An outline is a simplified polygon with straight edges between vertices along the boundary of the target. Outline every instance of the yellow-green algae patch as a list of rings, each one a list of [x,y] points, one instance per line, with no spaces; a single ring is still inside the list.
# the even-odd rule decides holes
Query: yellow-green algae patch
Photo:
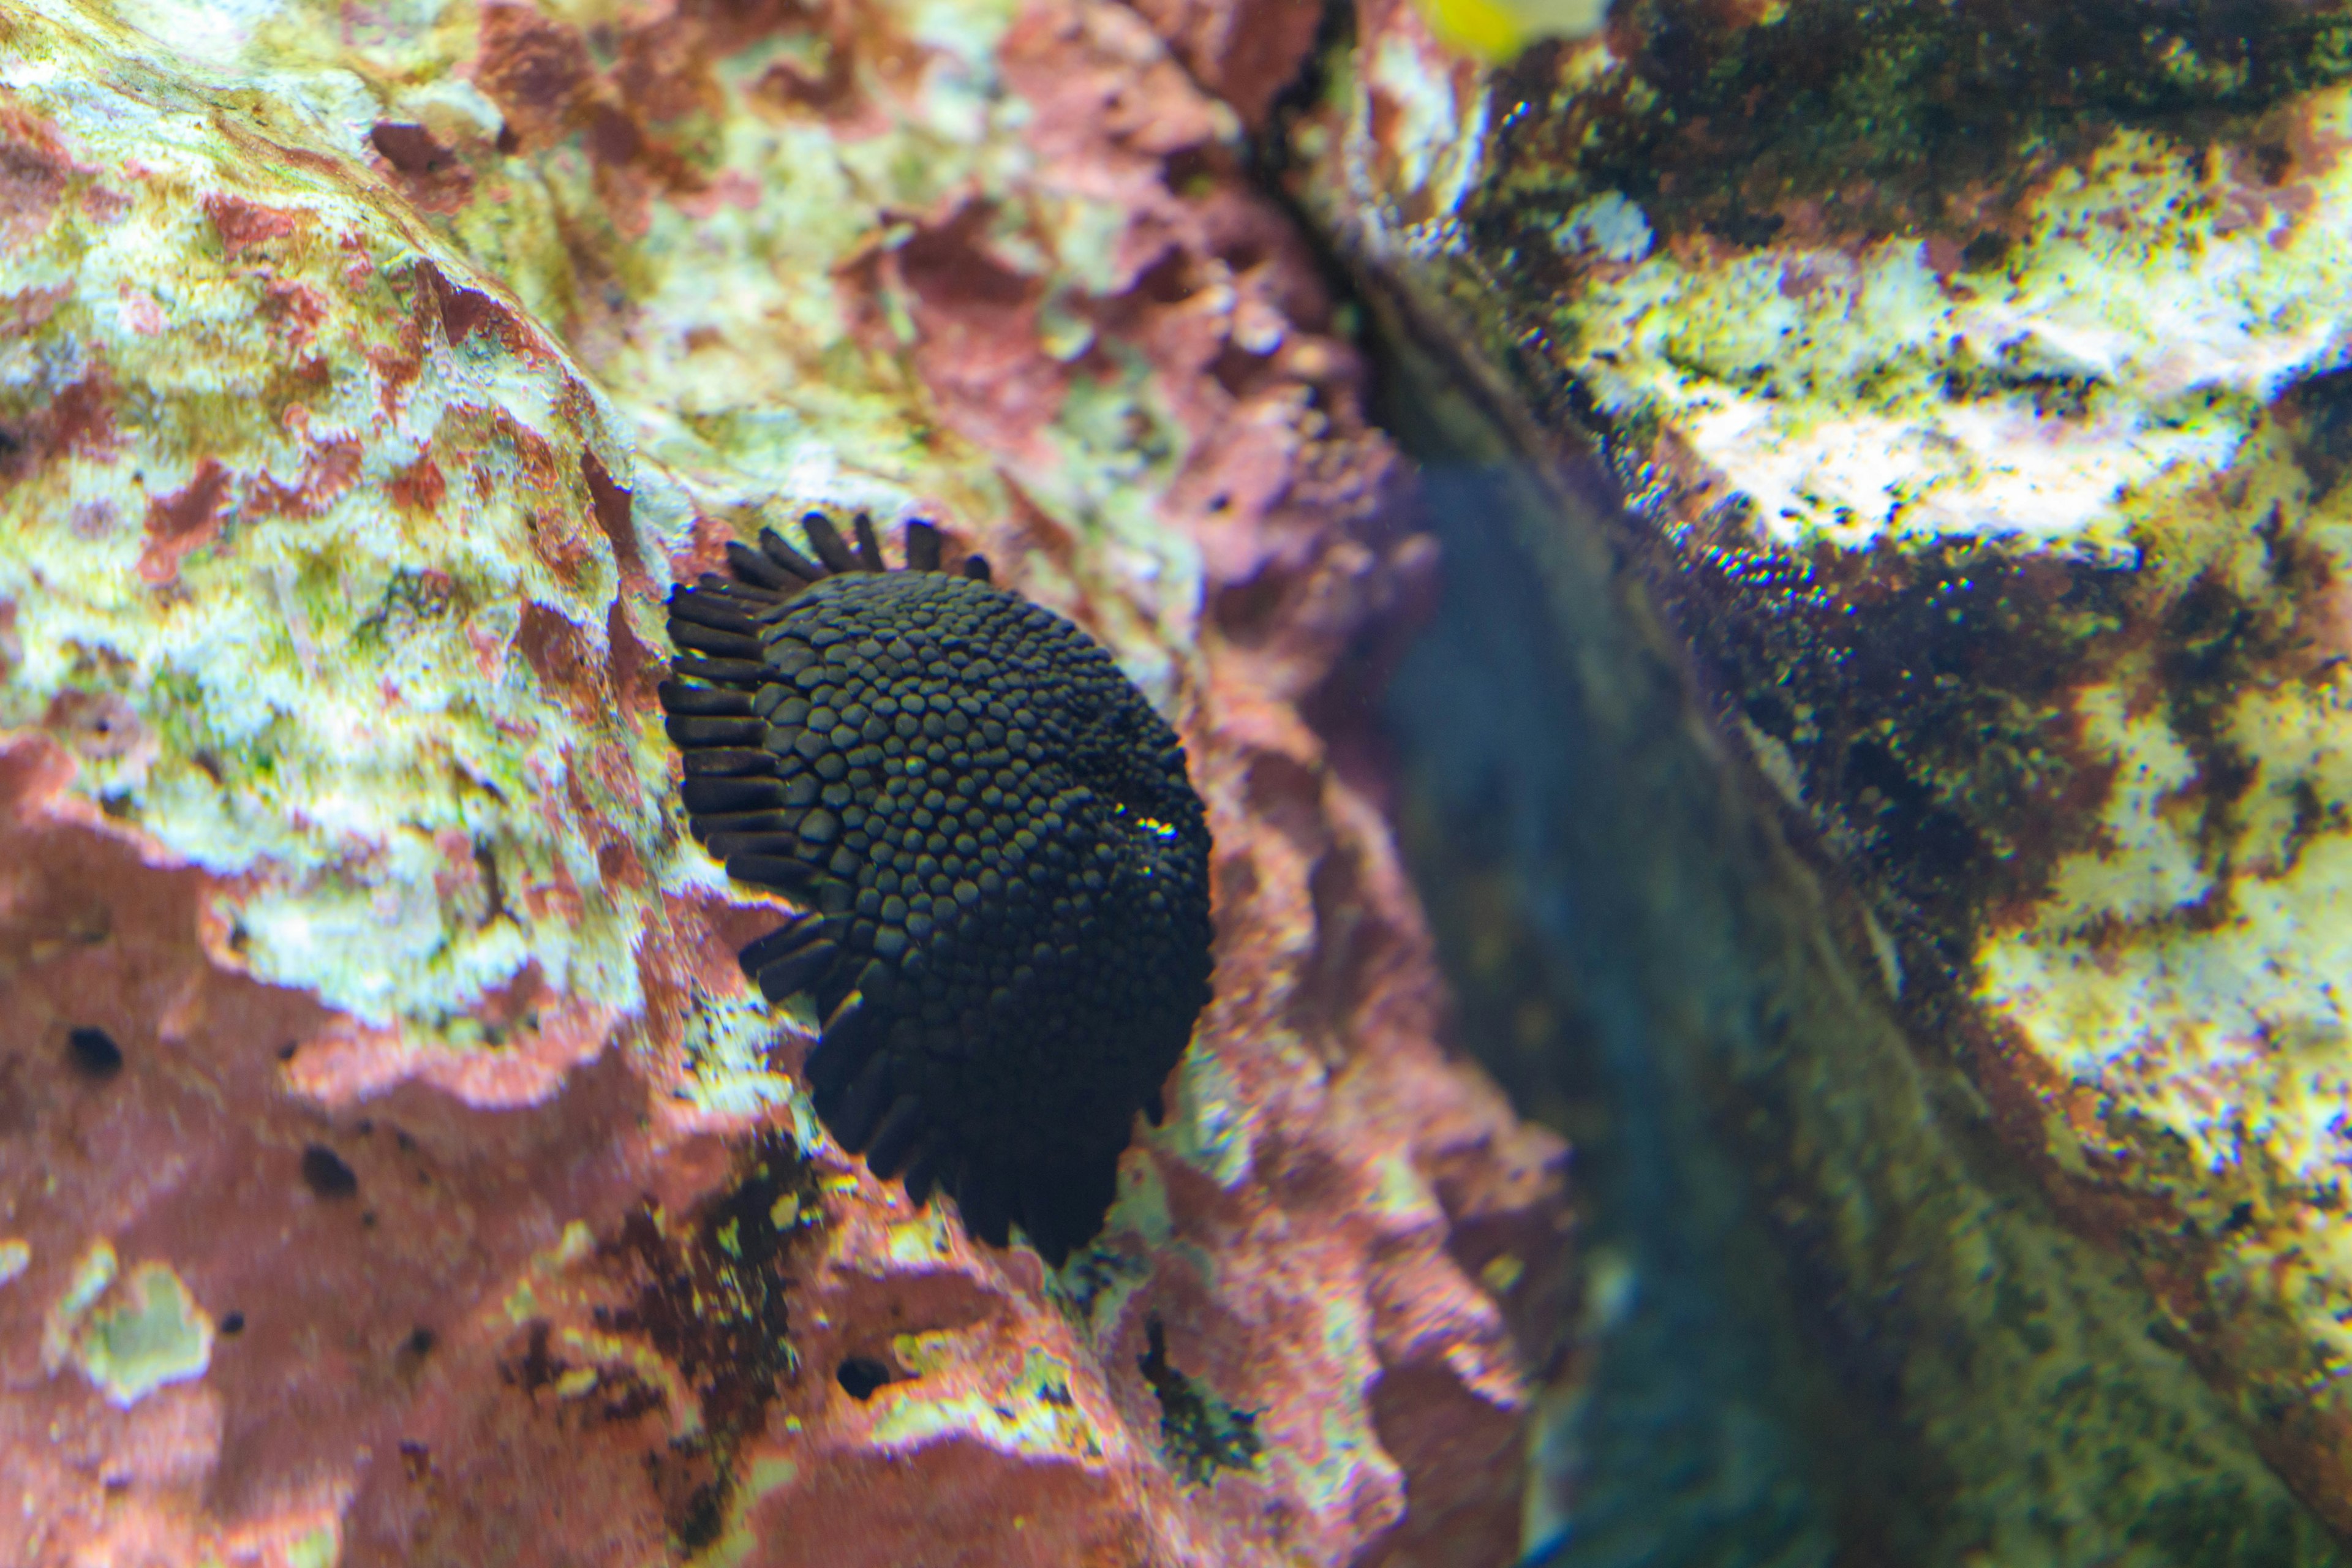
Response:
[[[288,1550],[287,1559],[289,1568],[334,1568],[340,1560],[341,1532],[337,1523],[328,1522],[316,1528],[295,1541]]]
[[[763,1455],[750,1461],[736,1489],[729,1519],[719,1538],[698,1554],[695,1561],[708,1568],[733,1568],[752,1559],[761,1542],[751,1521],[763,1500],[793,1485],[801,1476],[801,1466],[794,1460],[773,1455]]]
[[[1048,1352],[1024,1350],[1020,1374],[1009,1386],[951,1394],[936,1394],[922,1378],[888,1384],[877,1392],[873,1437],[879,1443],[910,1447],[956,1436],[969,1436],[999,1449],[1034,1457],[1095,1461],[1104,1457],[1100,1435],[1070,1396],[1072,1367]],[[927,1370],[950,1370],[956,1358],[945,1349],[910,1345]]]
[[[113,1246],[100,1239],[84,1254],[68,1288],[47,1314],[43,1346],[43,1363],[53,1374],[69,1362],[78,1365],[111,1405],[126,1408],[163,1386],[203,1376],[209,1365],[215,1326],[174,1270],[166,1263],[150,1259],[122,1276]]]
[[[114,1405],[126,1407],[163,1385],[200,1377],[208,1369],[215,1326],[175,1272],[166,1264],[152,1261],[140,1265],[121,1283],[118,1303],[94,1310],[84,1324],[79,1345],[83,1370]]]
[[[120,1267],[117,1254],[110,1243],[101,1239],[92,1242],[77,1264],[68,1287],[45,1317],[42,1353],[43,1368],[54,1375],[73,1355],[77,1336],[89,1311],[114,1280]]]
[[[951,1254],[954,1226],[943,1205],[930,1205],[912,1218],[888,1226],[887,1233],[887,1254],[893,1263],[911,1269],[931,1265]]]
[[[229,948],[260,977],[307,988],[357,1018],[460,1047],[486,1045],[471,1018],[486,995],[521,980],[600,1014],[638,1005],[633,948],[646,914],[642,893],[614,883],[598,852],[612,837],[657,844],[666,760],[653,737],[572,685],[619,627],[652,645],[658,625],[644,608],[616,604],[614,555],[595,520],[589,465],[630,477],[600,397],[542,335],[455,331],[438,303],[453,289],[502,310],[456,253],[367,197],[364,175],[326,172],[299,115],[271,124],[303,158],[222,160],[219,103],[131,43],[61,7],[23,16],[0,69],[20,111],[50,125],[85,169],[11,278],[52,301],[37,329],[0,357],[0,403],[14,416],[136,385],[137,416],[98,415],[120,437],[79,442],[12,487],[0,514],[0,599],[14,603],[20,658],[0,694],[0,726],[62,726],[84,767],[79,786],[170,855],[217,874]],[[581,821],[549,809],[570,798]]]
[[[709,1114],[750,1120],[772,1116],[781,1110],[807,1122],[794,1124],[804,1142],[815,1136],[814,1120],[793,1081],[772,1064],[771,1058],[776,1037],[776,1019],[755,994],[715,994],[697,984],[692,991],[683,1042],[691,1076],[675,1093]]]
[[[2036,198],[2001,265],[1953,277],[1916,237],[1864,246],[1782,244],[1731,257],[1660,247],[1629,268],[1602,267],[1550,310],[1549,339],[1608,422],[1628,429],[1670,428],[1753,505],[1756,528],[1774,543],[1864,545],[1878,535],[2025,534],[2084,552],[2112,553],[2129,548],[2121,498],[2161,476],[2220,470],[2251,432],[2262,405],[2296,377],[2336,367],[2344,353],[2338,303],[2352,289],[2352,259],[2334,238],[2352,204],[2352,167],[2315,175],[2307,207],[2268,209],[2251,223],[2225,163],[2198,161],[2168,138],[2124,132]],[[2352,93],[2332,88],[2307,107],[2315,135],[2337,136],[2352,124]]]
[[[1252,1142],[1246,1109],[1239,1083],[1206,1043],[1197,1041],[1179,1064],[1176,1091],[1186,1113],[1171,1119],[1167,1135],[1185,1160],[1230,1189],[1244,1181],[1252,1169]]]
[[[1977,998],[2086,1096],[2086,1113],[2052,1134],[2166,1197],[2196,1234],[2227,1241],[2205,1266],[2216,1291],[2284,1313],[2293,1331],[2244,1370],[2263,1385],[2337,1399],[2332,1383],[2352,1365],[2352,1256],[2339,1237],[2352,1142],[2345,1110],[2352,1087],[2352,626],[2330,626],[2352,556],[2352,496],[2314,456],[2312,426],[2325,407],[2273,413],[2221,485],[2148,504],[2141,526],[2159,574],[2181,584],[2180,603],[2221,607],[2075,695],[2086,744],[2116,770],[2095,840],[2055,863],[2044,898],[1990,931],[1979,955]],[[2168,669],[2191,658],[2210,664],[2213,683],[2154,700]]]
[[[1610,39],[1538,53],[1486,80],[1496,120],[1475,185],[1458,192],[1425,179],[1411,125],[1382,124],[1342,149],[1377,210],[1415,212],[1455,302],[1483,328],[1529,352],[1549,412],[1582,409],[1619,439],[1671,432],[1691,458],[1754,505],[1756,527],[1776,543],[1864,542],[1884,534],[2020,532],[2097,549],[2120,543],[2105,514],[2122,493],[2179,463],[2212,472],[2249,432],[2255,409],[2293,377],[2342,363],[2335,305],[2352,276],[2334,237],[2352,196],[2352,177],[2335,151],[2346,127],[2352,20],[2336,5],[2281,7],[2241,26],[2097,0],[2047,29],[2017,14],[1797,0],[1755,11],[1704,15],[1651,4],[1629,7]],[[1444,80],[1445,68],[1390,36],[1370,46],[1377,81]]]

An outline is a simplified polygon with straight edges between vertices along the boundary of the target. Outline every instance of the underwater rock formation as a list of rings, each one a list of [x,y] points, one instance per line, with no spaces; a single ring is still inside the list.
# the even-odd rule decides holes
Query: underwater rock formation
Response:
[[[0,31],[0,1560],[319,1563],[1506,1563],[1517,1549],[1525,1358],[1511,1334],[1560,1279],[1560,1149],[1442,1053],[1430,942],[1345,729],[1310,724],[1342,665],[1417,600],[1428,569],[1299,241],[1235,176],[1232,115],[1201,95],[1133,14],[1082,0],[998,7],[656,5],[593,20],[559,6],[94,8],[43,0]],[[658,702],[668,589],[723,565],[726,544],[813,505],[938,518],[955,554],[983,549],[1008,586],[1087,628],[1183,739],[1212,827],[1217,992],[1166,1092],[1166,1125],[1137,1131],[1103,1235],[1057,1272],[910,1205],[825,1137],[795,1079],[814,1020],[768,1006],[735,961],[781,914],[690,842]]]
[[[1654,824],[1671,818],[1744,885],[1719,917],[1757,973],[1755,1037],[1669,1022],[1659,1034],[1753,1182],[1845,1400],[1877,1412],[1907,1456],[1904,1559],[2207,1561],[2316,1560],[2334,1550],[2279,1488],[2352,1540],[2352,1263],[2340,1240],[2352,1028],[2342,977],[2352,954],[2352,539],[2342,416],[2352,364],[2350,15],[2338,5],[1858,6],[1831,0],[1750,7],[1625,0],[1599,38],[1544,44],[1494,69],[1445,54],[1403,0],[1367,0],[1317,102],[1286,123],[1297,191],[1394,315],[1484,388],[1496,419],[1539,465],[1597,450],[1627,502],[1622,521],[1559,500],[1554,559],[1622,550],[1640,579],[1614,584],[1615,669],[1594,658],[1575,700],[1626,756],[1742,784],[1743,810],[1634,808],[1620,859],[1694,865]],[[1677,660],[1722,749],[1663,740],[1643,718],[1655,661]],[[1659,941],[1696,946],[1694,920],[1657,914]]]

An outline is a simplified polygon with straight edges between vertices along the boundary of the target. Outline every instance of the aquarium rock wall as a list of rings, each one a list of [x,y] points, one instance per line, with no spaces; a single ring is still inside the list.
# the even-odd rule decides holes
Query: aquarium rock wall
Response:
[[[1642,0],[1505,58],[1449,50],[1412,5],[1364,0],[1281,126],[1292,191],[1402,332],[1448,363],[1551,500],[1490,516],[1528,561],[1563,563],[1548,592],[1591,657],[1562,662],[1561,710],[1625,765],[1583,770],[1618,793],[1617,837],[1581,829],[1588,867],[1647,890],[1648,1049],[1684,1089],[1788,1269],[1757,1315],[1794,1325],[1827,1403],[1813,1420],[1818,1504],[1847,1552],[1899,1562],[2219,1563],[2333,1561],[2352,1523],[2344,1225],[2352,834],[2352,489],[2342,485],[2352,281],[2341,237],[2352,211],[2352,18],[2332,5],[1718,5]],[[1745,998],[1711,1016],[1675,1001],[1702,985]],[[1589,460],[1613,495],[1577,489]]]
[[[1554,1374],[1567,1233],[1562,1146],[1441,1049],[1433,951],[1334,670],[1388,644],[1429,594],[1430,548],[1409,532],[1402,465],[1362,418],[1359,368],[1296,230],[1240,177],[1241,111],[1204,93],[1138,14],[1109,3],[82,5],[43,0],[0,14],[0,1558],[13,1563],[1505,1563],[1518,1552],[1531,1387]],[[779,916],[687,839],[655,690],[670,656],[662,602],[727,544],[814,508],[871,512],[894,559],[911,516],[1097,637],[1181,735],[1213,829],[1216,990],[1155,1129],[1139,1128],[1105,1234],[1057,1273],[876,1181],[817,1128],[795,1078],[812,1020],[765,1005],[733,958]]]

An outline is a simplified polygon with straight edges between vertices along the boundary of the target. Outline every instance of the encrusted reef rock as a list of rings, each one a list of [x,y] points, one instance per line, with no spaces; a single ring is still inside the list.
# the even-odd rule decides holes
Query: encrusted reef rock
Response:
[[[1581,671],[1589,706],[1632,734],[1643,658],[1679,658],[1759,820],[1784,827],[1801,859],[1753,846],[1737,811],[1701,831],[1753,880],[1742,921],[1768,976],[1767,1058],[1688,1034],[1676,1044],[1784,1235],[1847,1387],[1909,1445],[1921,1552],[2018,1561],[2304,1561],[2352,1534],[2352,1257],[2343,1246],[2352,946],[2352,486],[2346,486],[2352,221],[2352,16],[2336,5],[2009,6],[1621,0],[1599,37],[1542,45],[1494,69],[1444,54],[1404,0],[1363,0],[1320,100],[1286,124],[1300,193],[1390,308],[1462,362],[1541,460],[1595,445],[1628,503],[1624,519],[1568,516],[1639,567],[1615,588],[1625,663]],[[1651,835],[1661,865],[1691,853]]]
[[[0,1561],[15,1563],[1504,1563],[1517,1552],[1528,1325],[1560,1279],[1560,1149],[1441,1053],[1430,946],[1356,753],[1323,715],[1339,670],[1418,599],[1428,568],[1297,238],[1235,176],[1233,115],[1200,94],[1137,16],[1111,4],[85,7],[48,0],[0,16]],[[722,562],[725,542],[814,505],[932,519],[1011,586],[1091,630],[1183,735],[1215,835],[1216,997],[1169,1089],[1167,1125],[1139,1133],[1105,1235],[1056,1274],[875,1182],[824,1138],[794,1079],[808,1023],[770,1012],[733,961],[778,915],[688,841],[656,701],[667,588]]]

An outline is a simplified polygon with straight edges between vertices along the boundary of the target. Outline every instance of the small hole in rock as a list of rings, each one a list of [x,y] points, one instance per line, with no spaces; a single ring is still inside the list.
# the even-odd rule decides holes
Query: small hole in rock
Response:
[[[92,1027],[74,1028],[68,1037],[68,1050],[75,1067],[83,1074],[94,1079],[109,1079],[119,1072],[123,1065],[123,1056],[118,1045],[105,1031]]]
[[[306,1146],[301,1158],[301,1178],[314,1194],[322,1198],[348,1197],[356,1194],[358,1182],[355,1173],[330,1149],[315,1143]]]
[[[854,1398],[862,1402],[869,1399],[879,1387],[892,1381],[889,1370],[878,1361],[863,1357],[853,1357],[844,1361],[835,1373],[840,1385]]]
[[[412,1355],[421,1358],[432,1351],[436,1342],[436,1337],[430,1329],[420,1326],[414,1329],[405,1342],[405,1348]]]
[[[218,1332],[224,1336],[234,1336],[242,1332],[246,1325],[245,1317],[241,1310],[232,1310],[222,1318],[218,1326]]]
[[[278,1047],[277,1053],[278,1058],[282,1062],[291,1060],[297,1052],[298,1047],[296,1042],[288,1042]]]

